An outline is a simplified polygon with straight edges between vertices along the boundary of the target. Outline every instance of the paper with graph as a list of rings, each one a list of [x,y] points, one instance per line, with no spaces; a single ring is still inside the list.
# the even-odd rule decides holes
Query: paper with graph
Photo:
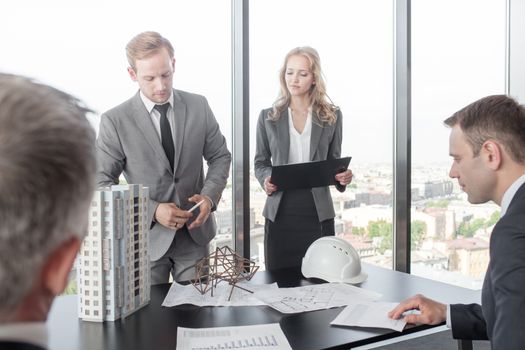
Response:
[[[256,350],[292,350],[290,345],[279,324],[275,323],[273,324],[267,324],[247,326],[218,327],[210,328],[192,328],[178,327],[177,332],[177,350],[192,350],[196,349],[203,350],[233,349]]]

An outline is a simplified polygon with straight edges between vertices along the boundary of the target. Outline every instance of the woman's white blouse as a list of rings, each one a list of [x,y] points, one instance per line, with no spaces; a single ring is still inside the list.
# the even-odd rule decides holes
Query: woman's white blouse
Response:
[[[310,161],[310,145],[312,125],[312,112],[310,107],[304,129],[302,133],[299,133],[295,128],[293,124],[292,116],[292,112],[290,108],[288,108],[288,114],[290,141],[289,155],[288,160],[288,164],[301,163]]]

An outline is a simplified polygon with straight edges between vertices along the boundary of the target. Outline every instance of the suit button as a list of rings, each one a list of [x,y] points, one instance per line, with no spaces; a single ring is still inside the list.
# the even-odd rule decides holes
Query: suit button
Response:
[[[174,178],[174,182],[177,183],[179,182],[179,178]]]

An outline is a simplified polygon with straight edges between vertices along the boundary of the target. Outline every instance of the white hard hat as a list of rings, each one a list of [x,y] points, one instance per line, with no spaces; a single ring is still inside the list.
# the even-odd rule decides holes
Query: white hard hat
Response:
[[[330,236],[326,236],[318,239],[310,245],[303,259],[301,271],[306,278],[318,278],[330,282],[341,282],[355,284],[360,283],[366,280],[367,274],[361,272],[361,266],[360,259],[356,251],[349,242],[341,238]]]

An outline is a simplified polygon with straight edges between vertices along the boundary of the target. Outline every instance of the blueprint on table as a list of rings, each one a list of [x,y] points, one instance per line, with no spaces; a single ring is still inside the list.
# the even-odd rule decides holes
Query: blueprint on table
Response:
[[[252,293],[239,288],[234,288],[230,301],[228,301],[232,286],[225,282],[219,282],[213,292],[213,298],[210,291],[203,295],[192,285],[183,285],[173,282],[161,306],[170,307],[183,304],[193,304],[199,306],[244,306],[265,305],[265,303],[254,297]],[[278,289],[277,283],[260,285],[240,282],[238,285],[253,292],[261,290],[265,290]]]
[[[291,288],[267,289],[259,290],[255,291],[254,296],[259,299],[267,305],[283,313],[295,313],[304,312],[343,306],[360,301],[374,301],[380,298],[381,294],[343,283],[325,283],[320,284]]]

